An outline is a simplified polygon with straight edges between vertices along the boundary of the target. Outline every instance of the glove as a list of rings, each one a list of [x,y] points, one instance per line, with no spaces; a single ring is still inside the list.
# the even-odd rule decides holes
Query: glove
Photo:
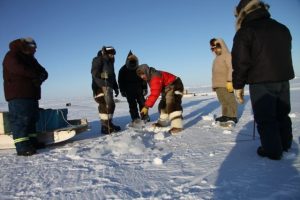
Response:
[[[117,88],[115,91],[115,96],[116,98],[119,94],[119,90]]]
[[[227,82],[226,84],[226,88],[229,93],[232,93],[234,91],[232,82]]]
[[[143,96],[146,96],[148,92],[148,90],[147,89],[143,89]]]
[[[121,92],[121,96],[124,97],[126,97],[126,93],[125,92]]]
[[[244,89],[236,89],[238,90],[234,90],[234,92],[236,99],[239,104],[243,104],[244,102]]]
[[[143,107],[141,111],[140,112],[141,118],[142,118],[147,115],[148,115],[148,108],[147,107]]]

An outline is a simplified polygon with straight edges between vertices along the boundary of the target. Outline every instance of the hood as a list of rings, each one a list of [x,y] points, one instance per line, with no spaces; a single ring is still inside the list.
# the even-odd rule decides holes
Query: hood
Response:
[[[10,41],[9,47],[10,51],[17,53],[22,53],[24,54],[33,56],[35,52],[36,46],[36,45],[35,41],[31,38],[20,38],[15,40],[14,39],[11,43]]]
[[[271,16],[270,15],[268,11],[268,10],[270,6],[259,0],[253,0],[249,1],[244,7],[239,8],[237,7],[235,8],[236,24],[236,31],[238,31],[240,29],[243,22],[248,15],[253,13],[255,11],[260,10],[264,10],[264,14],[267,16]]]
[[[222,51],[222,54],[224,54],[227,53],[225,54],[229,53],[230,55],[230,52],[227,46],[222,38],[217,38],[216,41],[216,43],[219,43],[221,47]]]
[[[150,72],[150,67],[146,64],[141,64],[143,65],[139,65],[136,70],[137,75],[139,76],[141,74],[145,74],[147,78],[147,82],[148,81],[151,79]]]
[[[127,57],[126,62],[126,67],[130,70],[136,70],[139,64],[139,62],[137,56],[133,54],[131,50],[130,51]]]
[[[25,47],[25,46],[24,42],[20,39],[15,39],[17,40],[13,40],[11,43],[10,41],[9,48],[12,52],[23,52]]]

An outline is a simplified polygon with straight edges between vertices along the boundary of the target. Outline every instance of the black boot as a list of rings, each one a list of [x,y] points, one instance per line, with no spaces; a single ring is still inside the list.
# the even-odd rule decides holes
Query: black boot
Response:
[[[111,134],[112,132],[113,131],[106,126],[102,125],[101,132],[103,134]]]
[[[262,157],[268,157],[269,159],[276,160],[280,160],[282,156],[283,155],[271,155],[267,154],[262,146],[260,146],[259,148],[258,146],[257,153],[258,155]]]
[[[112,132],[117,132],[121,130],[121,127],[113,124],[111,119],[110,121],[109,119],[110,127],[112,130]]]
[[[149,115],[144,115],[141,119],[145,122],[150,122],[150,118]]]
[[[26,146],[28,147],[25,147],[21,150],[17,151],[17,155],[20,156],[31,156],[35,154],[36,154],[36,152],[35,148],[31,146]]]
[[[226,116],[219,116],[221,117],[217,117],[215,120],[216,122],[220,121],[218,122],[226,122],[228,117]]]
[[[110,134],[114,132],[117,132],[121,130],[121,127],[119,126],[114,125],[111,120],[101,120],[102,127],[101,129],[101,133],[104,134]]]
[[[46,148],[46,144],[42,142],[39,142],[37,138],[38,137],[30,137],[30,141],[32,145],[35,149],[41,149]]]

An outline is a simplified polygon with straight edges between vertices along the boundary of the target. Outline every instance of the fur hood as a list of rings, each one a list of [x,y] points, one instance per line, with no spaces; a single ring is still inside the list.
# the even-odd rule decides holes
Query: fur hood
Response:
[[[250,2],[243,7],[240,11],[240,12],[237,11],[237,7],[235,8],[236,24],[236,31],[238,31],[241,27],[242,22],[243,22],[247,15],[259,9],[265,9],[267,12],[270,6],[267,4],[259,0],[251,0]]]
[[[138,68],[139,62],[137,56],[133,54],[131,50],[130,51],[126,59],[126,64],[125,64],[128,69],[131,70],[136,70],[137,66]]]
[[[154,68],[152,67],[150,67],[146,64],[142,64],[138,66],[136,70],[137,75],[140,76],[140,74],[145,74],[147,78],[147,82],[149,82],[151,80],[152,76],[161,76],[160,72]]]

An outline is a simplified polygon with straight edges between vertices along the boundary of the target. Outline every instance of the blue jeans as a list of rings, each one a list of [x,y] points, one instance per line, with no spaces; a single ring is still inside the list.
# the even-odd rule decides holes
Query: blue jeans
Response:
[[[15,144],[17,152],[26,150],[30,145],[31,147],[31,141],[29,140],[33,139],[36,140],[36,137],[30,137],[36,135],[36,123],[39,117],[39,107],[38,100],[30,99],[16,99],[8,101],[9,113],[9,118],[10,128],[13,134],[13,137]]]

